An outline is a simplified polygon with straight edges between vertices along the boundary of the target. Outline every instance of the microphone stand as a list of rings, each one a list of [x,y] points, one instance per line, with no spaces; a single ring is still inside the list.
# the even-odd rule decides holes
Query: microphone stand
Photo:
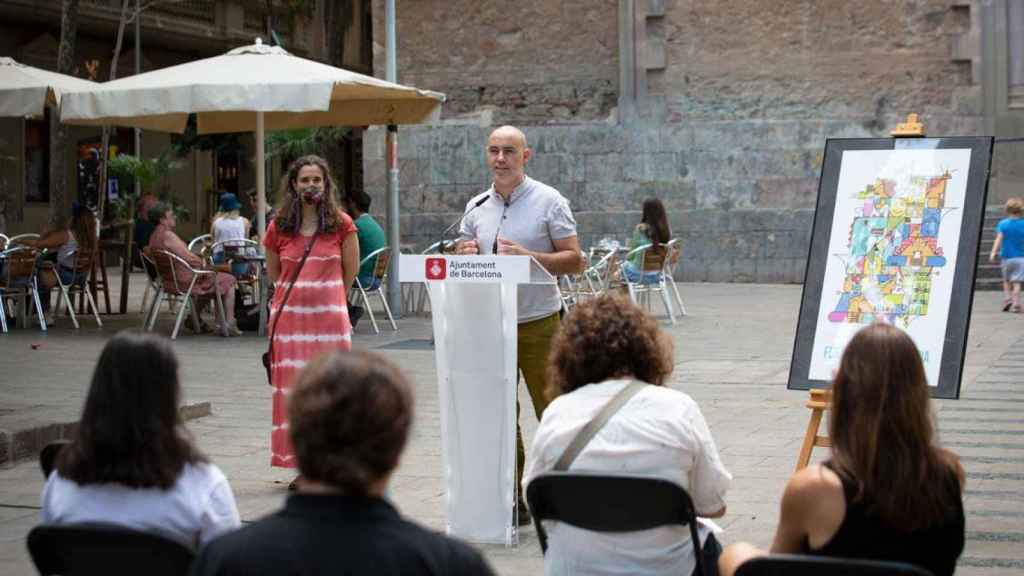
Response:
[[[461,224],[465,217],[469,215],[474,210],[484,204],[491,196],[486,195],[478,201],[468,210],[463,213],[458,219],[445,229],[441,233],[438,245],[438,254],[445,254],[445,237],[457,226]]]

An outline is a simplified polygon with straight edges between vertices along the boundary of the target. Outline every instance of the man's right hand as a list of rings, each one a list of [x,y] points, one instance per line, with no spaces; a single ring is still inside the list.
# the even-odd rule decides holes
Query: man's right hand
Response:
[[[455,253],[458,255],[475,255],[480,253],[478,242],[475,240],[459,240],[456,245],[456,249]]]

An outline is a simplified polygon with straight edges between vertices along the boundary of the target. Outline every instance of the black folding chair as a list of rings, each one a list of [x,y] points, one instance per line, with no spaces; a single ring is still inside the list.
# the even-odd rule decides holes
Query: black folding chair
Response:
[[[39,457],[39,462],[44,478],[48,478],[55,467],[57,457],[60,451],[68,444],[68,440],[59,440],[48,444],[41,450]]]
[[[895,562],[787,554],[773,554],[753,558],[741,564],[735,572],[735,576],[819,576],[823,575],[836,576],[933,576],[930,571],[910,564]]]
[[[187,574],[195,556],[194,550],[180,543],[157,535],[104,524],[84,524],[80,525],[39,525],[32,529],[28,536],[28,548],[34,564],[41,576],[59,575],[63,576],[128,575],[163,576],[182,576]]]
[[[690,497],[681,485],[659,478],[573,471],[569,472],[549,472],[538,476],[529,483],[526,490],[527,503],[532,514],[543,553],[547,551],[547,535],[541,520],[559,521],[582,529],[600,532],[627,532],[645,530],[668,525],[689,525],[698,574],[705,574],[703,552],[698,535],[695,511]]]

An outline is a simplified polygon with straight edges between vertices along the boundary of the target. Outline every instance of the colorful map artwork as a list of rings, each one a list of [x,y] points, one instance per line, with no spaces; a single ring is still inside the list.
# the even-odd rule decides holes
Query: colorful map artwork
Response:
[[[842,257],[845,262],[845,276],[838,302],[827,318],[831,323],[868,324],[874,321],[884,321],[906,329],[914,319],[928,314],[933,278],[947,263],[939,237],[950,172],[946,170],[940,175],[921,176],[911,175],[901,182],[881,177],[853,195],[859,204],[849,231],[849,254]]]

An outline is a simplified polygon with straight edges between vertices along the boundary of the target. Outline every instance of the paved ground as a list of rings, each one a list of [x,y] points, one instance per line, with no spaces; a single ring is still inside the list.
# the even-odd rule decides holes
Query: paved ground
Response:
[[[785,390],[800,294],[800,286],[687,284],[680,286],[691,315],[669,329],[674,336],[677,365],[673,385],[691,394],[703,409],[727,466],[736,477],[728,498],[724,542],[744,540],[767,546],[776,522],[778,499],[794,464],[807,419],[806,393]],[[962,455],[967,472],[967,547],[960,563],[960,574],[1024,574],[1024,415],[1024,355],[1024,316],[998,313],[999,293],[976,295],[961,400],[935,402],[942,442]],[[184,334],[175,344],[181,358],[186,403],[210,401],[213,414],[188,423],[202,448],[229,476],[244,520],[251,521],[281,506],[290,474],[268,468],[270,397],[258,359],[265,342],[254,336],[232,339]],[[0,337],[0,430],[15,431],[76,419],[94,363],[105,340],[119,328],[137,325],[138,315],[123,319],[110,318],[100,331],[88,320],[75,332],[66,320],[44,337],[36,330],[16,330]],[[410,347],[406,341],[429,338],[429,323],[423,318],[401,320],[399,331],[373,336],[366,320],[360,325],[355,346],[379,349],[409,372],[417,388],[417,417],[414,435],[392,486],[397,505],[408,516],[435,529],[443,526],[438,409],[432,350]],[[25,548],[25,535],[38,519],[38,497],[43,480],[33,459],[0,468],[0,574],[33,574]],[[500,574],[541,574],[543,558],[531,527],[522,534],[519,548],[481,547]],[[529,437],[536,424],[524,409],[524,426]],[[137,311],[140,294],[132,293],[132,310]],[[170,321],[166,316],[159,327],[169,333]]]

